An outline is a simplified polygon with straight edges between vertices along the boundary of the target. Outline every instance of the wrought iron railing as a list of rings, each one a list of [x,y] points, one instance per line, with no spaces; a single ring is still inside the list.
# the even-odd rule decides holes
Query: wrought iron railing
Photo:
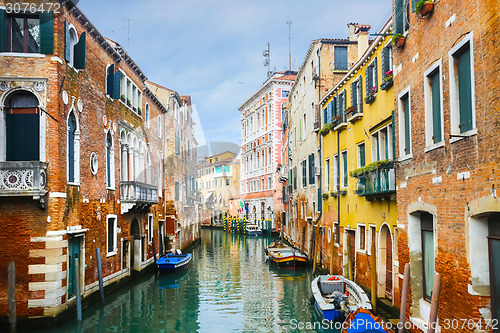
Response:
[[[6,162],[0,162],[0,196],[33,196],[35,197],[45,195],[47,192],[47,173],[46,171],[48,163],[36,161],[8,161]]]
[[[121,201],[125,202],[129,202],[148,203],[154,204],[158,202],[158,191],[157,186],[138,182],[134,181],[120,181]]]
[[[368,171],[360,175],[356,176],[358,180],[356,193],[361,196],[382,195],[386,195],[395,193],[396,189],[396,185],[394,163],[392,162],[372,171]]]

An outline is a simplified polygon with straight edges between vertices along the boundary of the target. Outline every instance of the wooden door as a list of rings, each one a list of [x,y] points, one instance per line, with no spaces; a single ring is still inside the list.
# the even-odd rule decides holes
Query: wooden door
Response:
[[[69,265],[68,274],[68,300],[77,295],[76,294],[76,287],[75,274],[78,274],[80,271],[80,266],[75,268],[75,258],[78,258],[81,262],[80,249],[80,238],[76,237],[69,239],[68,246]]]
[[[385,291],[386,297],[392,299],[392,242],[390,233],[388,229],[384,228],[386,232],[386,289]]]

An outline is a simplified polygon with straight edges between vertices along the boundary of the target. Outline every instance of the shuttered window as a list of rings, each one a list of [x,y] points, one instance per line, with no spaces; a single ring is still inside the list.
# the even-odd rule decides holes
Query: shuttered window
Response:
[[[362,143],[357,146],[358,148],[358,169],[359,167],[363,167],[366,165],[365,156],[365,143]]]
[[[68,141],[67,146],[68,176],[68,182],[75,182],[75,141],[76,121],[72,111],[68,119],[68,135],[67,139]]]
[[[403,144],[404,154],[402,155],[407,155],[411,153],[411,149],[410,126],[410,107],[409,94],[407,93],[400,99],[402,110],[402,121],[403,131],[401,139],[403,140]]]
[[[394,33],[396,34],[398,33],[403,34],[404,30],[403,19],[404,19],[403,10],[403,2],[406,0],[393,0],[393,8],[394,28]]]
[[[347,47],[343,46],[335,46],[334,49],[334,64],[335,70],[344,71],[348,70],[348,51]]]
[[[114,64],[112,64],[108,66],[106,78],[106,94],[110,96],[114,95],[113,94],[114,82],[115,75],[114,77]]]
[[[31,53],[40,53],[49,54],[53,53],[54,45],[54,25],[53,12],[36,13],[27,15],[21,14],[8,14],[4,9],[0,9],[0,52]]]
[[[443,141],[441,127],[441,93],[439,67],[428,76],[428,80],[430,85],[431,100],[432,122],[432,128],[433,130],[432,135],[432,139],[433,143],[437,143]]]
[[[470,44],[468,43],[463,47],[454,55],[458,70],[458,86],[459,116],[460,120],[459,123],[460,133],[467,132],[473,128],[472,115],[472,106],[471,73]]]
[[[341,177],[341,187],[343,188],[347,188],[348,184],[348,172],[347,155],[347,151],[343,151],[342,153],[341,151],[341,162],[342,166]]]
[[[31,93],[22,91],[15,94],[6,104],[5,124],[6,126],[6,161],[39,161],[39,136],[40,118],[37,98]]]
[[[302,170],[302,187],[306,187],[307,185],[307,165],[306,160],[305,160],[301,162]]]
[[[65,21],[65,60],[69,62],[75,69],[85,69],[86,49],[86,32],[82,32],[78,38],[76,30],[69,25],[68,21]]]
[[[314,185],[315,183],[315,155],[313,154],[311,154],[308,156],[309,160],[309,183],[310,185]]]

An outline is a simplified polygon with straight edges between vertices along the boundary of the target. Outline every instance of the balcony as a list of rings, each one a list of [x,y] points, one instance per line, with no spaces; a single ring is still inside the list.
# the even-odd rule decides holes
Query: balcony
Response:
[[[288,179],[288,165],[282,165],[279,170],[279,179],[278,179],[280,183],[286,183],[286,182]]]
[[[0,162],[0,196],[8,196],[12,197],[23,196],[29,196],[34,198],[32,199],[39,199],[47,193],[47,173],[46,171],[48,163],[36,161],[9,161],[7,162]]]
[[[356,192],[359,196],[363,196],[370,201],[376,199],[383,199],[387,198],[391,200],[395,200],[396,186],[394,163],[395,162],[391,161],[386,163],[382,163],[377,166],[368,167],[368,171],[363,172],[352,176],[358,179]]]
[[[153,185],[146,184],[134,181],[121,181],[120,186],[122,214],[126,213],[131,210],[139,210],[148,209],[152,205],[158,203],[158,193],[157,186]]]
[[[343,111],[341,115],[334,118],[333,123],[334,131],[341,130],[347,127],[346,115]]]
[[[363,117],[363,114],[361,105],[356,105],[358,106],[351,107],[349,108],[347,114],[346,112],[346,117],[348,122],[354,123],[359,120]]]

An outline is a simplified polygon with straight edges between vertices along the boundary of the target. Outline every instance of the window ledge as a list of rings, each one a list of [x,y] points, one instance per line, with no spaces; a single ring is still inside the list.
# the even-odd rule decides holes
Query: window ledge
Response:
[[[39,58],[43,58],[47,55],[46,54],[36,53],[27,53],[9,52],[0,52],[0,56],[4,56],[19,57],[28,57]]]
[[[404,156],[399,157],[398,161],[400,161],[400,162],[408,160],[412,158],[413,156],[413,154],[409,154]]]
[[[78,182],[67,182],[67,185],[74,186],[80,186],[80,183]]]
[[[107,190],[113,191],[117,190],[113,187],[106,187]]]
[[[107,257],[109,257],[117,255],[117,251],[116,250],[112,252],[108,252],[106,256]]]
[[[467,138],[465,137],[470,137],[476,135],[477,135],[477,128],[475,128],[463,133],[454,133],[451,135],[459,135],[464,137],[450,137],[450,144],[461,140]]]
[[[436,143],[426,147],[424,150],[426,152],[428,152],[438,148],[444,147],[444,139],[443,141]]]

